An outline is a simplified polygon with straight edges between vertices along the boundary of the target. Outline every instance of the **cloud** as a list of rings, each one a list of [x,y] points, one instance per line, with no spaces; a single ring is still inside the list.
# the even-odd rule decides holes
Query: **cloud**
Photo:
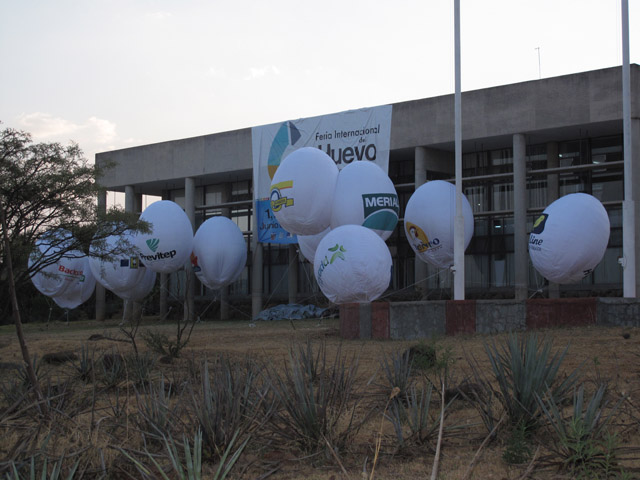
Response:
[[[116,125],[108,120],[93,116],[89,118],[83,123],[76,123],[60,117],[56,117],[51,114],[42,112],[35,112],[31,113],[18,115],[18,123],[20,127],[30,132],[34,139],[41,141],[63,141],[71,139],[78,141],[78,137],[87,138],[91,138],[94,143],[101,144],[107,144],[117,138]]]
[[[210,66],[206,73],[207,78],[208,77],[215,78],[222,78],[226,77],[226,73],[224,69],[216,67]]]
[[[172,16],[172,13],[164,11],[157,11],[159,12],[155,12],[146,14],[147,17],[152,19],[155,20],[163,20]]]
[[[280,71],[274,64],[269,66],[257,67],[249,67],[249,75],[244,78],[244,80],[252,80],[264,77],[268,75],[280,75]]]

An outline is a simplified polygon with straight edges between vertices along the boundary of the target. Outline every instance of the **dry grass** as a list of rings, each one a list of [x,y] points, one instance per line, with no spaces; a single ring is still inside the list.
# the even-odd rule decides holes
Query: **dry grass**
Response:
[[[301,452],[291,451],[288,445],[270,445],[261,449],[248,449],[240,459],[235,475],[243,472],[243,478],[258,478],[268,470],[278,468],[267,478],[352,479],[369,478],[382,411],[389,393],[384,390],[380,376],[380,361],[383,355],[405,350],[418,342],[412,341],[344,341],[339,338],[337,320],[306,320],[249,324],[245,321],[229,322],[207,322],[196,325],[191,341],[180,359],[170,365],[157,365],[156,377],[160,371],[170,381],[177,383],[187,380],[189,366],[222,353],[237,359],[253,357],[283,368],[292,344],[310,339],[326,341],[328,359],[340,346],[345,355],[357,354],[360,362],[359,373],[365,394],[372,399],[365,404],[372,407],[380,405],[347,451],[340,454],[339,461],[311,461]],[[69,396],[49,420],[38,418],[26,401],[10,413],[4,400],[0,398],[0,459],[13,459],[19,452],[37,449],[50,433],[51,439],[46,449],[50,455],[76,454],[89,469],[100,470],[103,464],[112,478],[122,478],[124,470],[133,472],[116,446],[135,451],[143,450],[141,436],[132,419],[137,409],[134,389],[130,382],[123,382],[117,391],[104,389],[97,383],[85,383],[73,378],[73,369],[69,363],[57,366],[46,366],[45,375],[55,384],[69,379]],[[613,396],[626,398],[616,425],[625,446],[640,447],[640,328],[586,328],[545,330],[542,334],[553,339],[555,349],[571,344],[562,369],[567,372],[581,366],[581,380],[591,392],[599,381],[608,381]],[[27,341],[31,352],[39,357],[47,353],[72,350],[79,353],[84,344],[95,350],[95,359],[104,353],[115,351],[126,354],[132,350],[130,345],[106,339],[90,342],[89,336],[96,333],[111,337],[118,336],[117,322],[84,322],[70,324],[26,325]],[[438,479],[461,479],[487,434],[475,409],[459,400],[450,407],[444,426],[466,426],[444,434]],[[392,428],[389,422],[383,422],[383,444],[375,469],[375,478],[386,479],[426,478],[430,475],[434,458],[432,445],[398,453],[393,448]],[[465,355],[473,355],[483,369],[489,369],[482,345],[490,336],[475,335],[440,338],[437,345],[452,352],[452,380],[460,383],[469,373]],[[470,478],[497,479],[517,479],[526,473],[528,465],[511,466],[503,462],[504,441],[499,437],[484,448]],[[0,329],[0,362],[20,364],[21,356],[13,328],[6,326]],[[529,478],[564,478],[552,467],[541,468],[549,462],[549,453],[542,444],[539,463],[527,474]],[[167,335],[172,335],[174,328],[170,323],[159,325],[147,318],[141,328],[166,329]],[[11,378],[12,370],[1,369],[0,380],[5,383]],[[432,410],[438,412],[440,399],[434,390]],[[640,462],[630,459],[624,466],[638,469]],[[364,382],[375,375],[378,380],[367,386]],[[504,335],[494,335],[497,344],[504,339]],[[147,348],[138,334],[140,350]]]

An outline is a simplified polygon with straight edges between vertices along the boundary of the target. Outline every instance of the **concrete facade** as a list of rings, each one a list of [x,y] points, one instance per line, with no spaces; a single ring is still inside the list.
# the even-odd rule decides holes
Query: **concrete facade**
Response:
[[[563,177],[568,170],[562,168],[567,157],[567,142],[580,143],[575,170],[577,181],[576,191],[591,189],[596,175],[620,175],[622,162],[592,160],[592,151],[582,152],[582,143],[622,135],[622,68],[616,67],[462,93],[462,151],[472,157],[475,152],[497,170],[487,175],[464,175],[463,182],[471,186],[487,182],[485,196],[490,204],[497,197],[494,188],[508,182],[513,202],[504,207],[493,206],[473,214],[491,228],[494,219],[500,220],[504,229],[513,227],[507,258],[500,257],[500,246],[488,251],[480,267],[493,291],[524,301],[537,291],[548,297],[560,297],[562,290],[551,283],[541,288],[532,284],[532,271],[526,246],[528,222],[541,208],[530,203],[530,188],[535,179],[543,179],[547,202],[572,190]],[[223,185],[227,188],[234,182],[252,182],[252,151],[251,128],[99,153],[95,158],[99,166],[112,165],[98,181],[110,191],[127,192],[127,198],[151,195],[171,198],[172,192],[182,191],[188,195],[188,206],[192,219],[204,217],[208,207],[222,209],[243,208],[251,213],[251,199],[223,201],[216,205],[207,204],[202,197],[193,198],[194,190]],[[390,171],[396,165],[411,164],[411,178],[398,182],[397,189],[407,195],[424,182],[435,178],[452,179],[454,160],[454,95],[436,97],[393,104],[390,145]],[[266,298],[272,298],[273,292],[268,292],[270,247],[256,242],[249,225],[245,232],[250,247],[248,287],[240,296],[251,300],[253,316],[260,311]],[[435,274],[410,253],[394,253],[395,288],[401,290],[413,286],[418,295],[428,296],[427,280]],[[634,181],[640,178],[640,66],[631,65],[632,164]],[[295,251],[290,248],[282,265],[291,272],[284,283],[290,304],[304,296],[295,287],[303,280],[301,267]],[[521,321],[515,317],[517,309],[508,314],[505,321],[485,321],[483,306],[475,309],[481,330],[518,327]],[[594,281],[583,289],[618,291],[622,289],[621,280]],[[635,230],[635,258],[636,298],[640,287],[640,229]],[[606,206],[616,212],[622,207],[621,189],[615,186],[606,190],[616,195]],[[609,278],[616,278],[617,243],[607,257]],[[528,150],[533,146],[544,146],[544,166],[532,168],[536,156]],[[493,152],[507,152],[508,166],[494,161]],[[446,270],[437,273],[441,290],[449,288]],[[392,246],[392,252],[407,252],[400,245],[404,239],[401,231]],[[461,312],[456,331],[471,329]],[[485,243],[495,245],[500,238],[488,235]],[[496,272],[496,262],[503,262],[505,273]],[[635,207],[636,225],[640,225],[640,208]],[[467,288],[473,285],[473,277],[467,276]],[[639,194],[637,187],[632,194],[637,204]],[[194,309],[191,302],[184,311]]]

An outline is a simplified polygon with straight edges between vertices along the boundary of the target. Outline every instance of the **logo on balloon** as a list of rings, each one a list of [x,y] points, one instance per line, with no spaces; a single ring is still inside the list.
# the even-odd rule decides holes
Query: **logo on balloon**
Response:
[[[152,252],[156,252],[157,249],[159,244],[159,239],[149,239],[145,241],[147,245]]]
[[[423,253],[429,249],[436,249],[440,247],[440,241],[437,237],[430,241],[427,236],[421,228],[414,224],[410,222],[406,222],[406,229],[409,235],[408,239],[414,247],[419,253]]]
[[[390,193],[379,193],[377,194],[363,194],[364,219],[363,226],[376,230],[388,231],[392,231],[395,227],[398,221],[399,211],[399,204],[397,195]]]
[[[294,206],[294,199],[283,196],[281,190],[293,187],[293,181],[286,181],[276,184],[272,185],[271,193],[270,197],[271,201],[271,208],[273,212],[278,212],[284,207]]]
[[[348,251],[341,245],[337,243],[334,247],[328,248],[328,252],[332,252],[331,259],[326,255],[324,259],[320,263],[318,270],[317,276],[319,285],[322,285],[322,274],[325,268],[329,265],[333,264],[335,260],[339,258],[345,261],[346,259],[344,254]]]
[[[539,234],[543,232],[545,227],[546,221],[548,217],[548,214],[542,213],[537,219],[533,225],[533,228],[532,233],[535,234]]]
[[[200,272],[201,271],[201,267],[198,264],[198,257],[192,252],[190,255],[190,259],[194,273]]]

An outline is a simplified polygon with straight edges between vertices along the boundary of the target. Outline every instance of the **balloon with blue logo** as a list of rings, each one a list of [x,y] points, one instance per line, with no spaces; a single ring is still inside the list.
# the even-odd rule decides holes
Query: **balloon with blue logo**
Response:
[[[199,280],[207,287],[211,289],[218,289],[231,283],[237,279],[245,268],[247,256],[247,246],[242,232],[236,224],[226,217],[218,216],[206,220],[198,229],[195,235],[193,245],[193,252],[191,256],[192,267]]]
[[[92,272],[99,284],[112,291],[127,291],[137,286],[144,276],[147,269],[141,261],[139,251],[135,244],[135,235],[128,231],[120,235],[111,235],[101,241],[93,241],[90,247],[90,253],[89,264]],[[111,252],[118,252],[117,255]]]
[[[88,300],[92,295],[95,289],[96,280],[89,266],[89,257],[83,257],[82,275],[76,277],[64,291],[63,293],[52,297],[55,303],[62,308],[69,309],[74,309]]]
[[[407,239],[417,258],[438,268],[450,268],[454,262],[454,228],[456,204],[456,191],[454,185],[446,181],[436,180],[423,184],[412,194],[406,206],[404,218],[404,226]],[[473,235],[474,227],[473,211],[466,197],[463,194],[462,203],[464,226],[464,248],[467,248]]]
[[[342,169],[338,176],[332,207],[331,228],[334,229],[339,226],[351,224],[364,226],[374,231],[385,241],[390,236],[398,223],[399,211],[398,196],[392,181],[384,171],[377,165],[368,161],[354,161]]]
[[[332,158],[318,148],[304,147],[294,151],[285,157],[275,172],[273,176],[270,188],[270,200],[271,208],[279,224],[288,232],[298,235],[314,235],[320,233],[330,225],[331,217],[331,208],[338,175],[338,168]]]
[[[193,229],[190,221],[183,209],[177,203],[167,200],[163,200],[152,203],[142,212],[140,219],[150,223],[151,233],[138,233],[135,238],[135,244],[138,248],[141,260],[146,267],[158,273],[170,273],[178,270],[183,267],[188,260],[192,250],[193,238]]]
[[[314,264],[314,274],[320,288],[325,296],[332,302],[338,304],[355,302],[360,303],[372,302],[383,294],[389,286],[391,275],[392,260],[390,252],[386,244],[379,235],[367,228],[359,225],[344,225],[330,231],[320,242],[315,253]]]
[[[529,237],[529,254],[533,265],[538,272],[550,281],[561,284],[576,283],[593,271],[605,254],[610,234],[610,223],[606,210],[599,200],[591,195],[583,193],[576,193],[563,196],[549,205],[535,221]]]
[[[75,281],[84,274],[84,252],[68,249],[72,240],[70,231],[57,230],[51,232],[47,232],[36,240],[35,250],[31,254],[28,260],[28,267],[32,268],[37,264],[46,265],[30,276],[35,288],[45,295],[52,297],[60,295]]]

